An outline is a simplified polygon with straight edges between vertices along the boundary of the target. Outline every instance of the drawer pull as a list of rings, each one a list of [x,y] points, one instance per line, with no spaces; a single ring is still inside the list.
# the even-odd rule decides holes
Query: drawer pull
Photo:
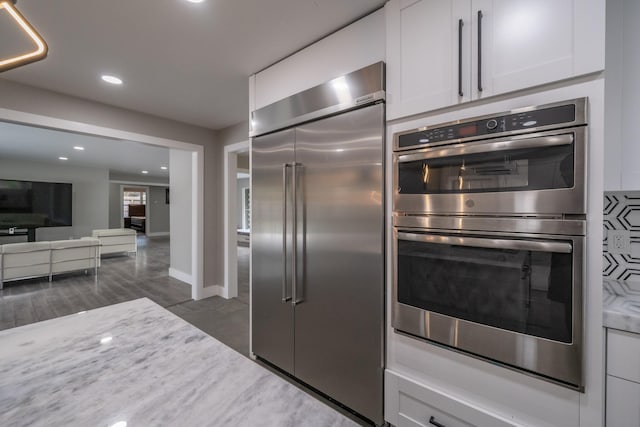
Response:
[[[434,416],[431,416],[429,420],[429,424],[431,424],[437,427],[446,427],[445,425],[440,423],[436,421]]]
[[[463,97],[464,95],[462,87],[462,36],[463,20],[459,18],[458,23],[458,96]]]

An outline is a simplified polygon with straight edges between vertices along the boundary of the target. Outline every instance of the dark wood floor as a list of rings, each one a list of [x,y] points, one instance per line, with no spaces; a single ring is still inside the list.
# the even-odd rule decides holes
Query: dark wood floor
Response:
[[[168,276],[169,260],[169,238],[147,238],[141,235],[138,239],[138,255],[115,255],[104,257],[96,278],[91,270],[88,274],[77,272],[54,276],[52,283],[45,278],[7,282],[0,292],[0,330],[71,314],[81,311],[114,304],[143,297],[147,297],[165,307],[191,300],[191,289],[189,285]]]
[[[191,286],[168,276],[169,260],[169,238],[147,238],[141,235],[138,239],[138,256],[117,255],[104,257],[97,278],[91,273],[78,272],[55,276],[51,283],[45,278],[6,282],[4,289],[0,291],[0,330],[11,328],[91,309],[145,297],[168,309],[200,329],[247,356],[249,351],[249,247],[238,247],[239,297],[228,300],[216,296],[199,301],[191,300]]]

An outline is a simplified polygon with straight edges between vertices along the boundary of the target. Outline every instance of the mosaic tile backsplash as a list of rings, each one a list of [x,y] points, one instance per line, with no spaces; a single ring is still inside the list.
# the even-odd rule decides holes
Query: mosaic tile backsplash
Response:
[[[636,192],[605,192],[604,201],[604,248],[603,273],[604,277],[617,280],[640,282],[640,191]],[[608,249],[608,230],[628,230],[630,235],[630,253],[622,254],[611,254]]]

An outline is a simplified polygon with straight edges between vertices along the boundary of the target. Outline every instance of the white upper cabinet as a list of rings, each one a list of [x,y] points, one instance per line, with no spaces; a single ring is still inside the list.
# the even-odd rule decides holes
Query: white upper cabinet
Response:
[[[636,24],[640,18],[640,2],[636,0],[607,0],[607,37],[605,87],[605,118],[607,131],[605,158],[605,191],[634,191],[640,189],[640,142],[638,136],[637,121],[640,116],[640,54],[639,44],[640,36],[640,26]]]
[[[468,0],[412,0],[394,0],[387,4],[387,100],[388,104],[387,117],[391,119],[470,100],[470,77],[469,72],[470,60],[471,32],[469,27],[470,9]],[[460,54],[463,59],[459,70],[459,61]]]
[[[387,46],[388,118],[393,119],[453,105],[459,103],[566,79],[604,69],[604,0],[391,0],[387,5]]]
[[[474,82],[478,80],[478,68],[482,69],[481,80],[482,91],[474,86],[474,93],[478,98],[506,92],[571,77],[574,70],[574,17],[574,0],[477,0],[472,2],[474,13],[474,38],[482,42],[473,49],[472,73]],[[480,11],[482,18],[477,17]],[[481,65],[477,66],[480,58]]]

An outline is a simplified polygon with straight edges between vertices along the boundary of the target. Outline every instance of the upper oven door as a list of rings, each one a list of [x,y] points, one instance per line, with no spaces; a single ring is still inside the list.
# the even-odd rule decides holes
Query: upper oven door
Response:
[[[405,213],[547,215],[572,214],[584,214],[586,210],[585,185],[586,127],[567,129],[459,144],[444,147],[426,148],[394,154],[394,211]]]

